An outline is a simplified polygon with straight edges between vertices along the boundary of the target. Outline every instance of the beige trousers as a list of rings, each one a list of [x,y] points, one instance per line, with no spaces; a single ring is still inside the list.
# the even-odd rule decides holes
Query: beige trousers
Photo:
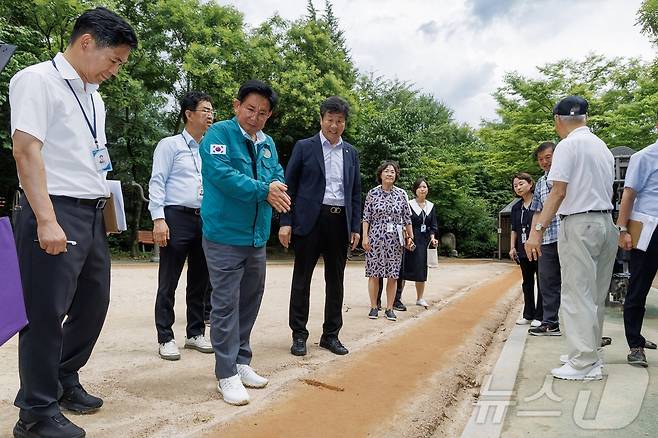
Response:
[[[560,317],[563,332],[567,342],[569,362],[575,369],[582,369],[592,365],[599,360],[598,348],[601,342],[606,297],[609,289],[617,248],[619,233],[614,225],[610,214],[602,213],[583,213],[565,217],[561,223],[558,244],[558,252],[560,261],[562,281]]]

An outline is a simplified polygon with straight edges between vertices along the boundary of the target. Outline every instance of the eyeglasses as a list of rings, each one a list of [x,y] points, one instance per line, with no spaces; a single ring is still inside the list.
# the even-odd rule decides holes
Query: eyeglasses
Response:
[[[210,110],[203,108],[205,109],[194,109],[189,111],[198,112],[202,112],[214,116],[216,115],[216,111],[214,110]]]
[[[258,111],[252,108],[244,107],[244,110],[246,114],[246,116],[250,118],[253,117],[260,120],[265,120],[270,116],[270,112]]]

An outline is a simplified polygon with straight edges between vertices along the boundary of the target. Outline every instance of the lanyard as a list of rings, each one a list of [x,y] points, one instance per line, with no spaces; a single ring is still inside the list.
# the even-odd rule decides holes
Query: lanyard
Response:
[[[91,124],[87,115],[81,103],[81,102],[73,88],[68,79],[64,79],[75,98],[78,103],[87,125],[93,137],[96,149],[99,149],[99,146],[97,138],[96,121],[96,115],[95,106],[92,94],[90,96],[93,112],[93,125]],[[59,71],[53,58],[51,61],[55,69],[59,72]]]
[[[523,204],[521,207],[520,224],[524,231],[526,227],[524,221],[524,213],[529,210]]]
[[[419,216],[422,220],[424,226],[426,223],[427,213],[425,212],[424,207],[421,207],[419,203],[416,200],[416,202],[418,206],[421,210],[421,212]]]
[[[184,135],[181,132],[181,136],[184,140],[191,154],[193,162],[194,162],[195,169],[199,178],[201,178],[201,174],[198,167],[196,160],[196,159],[192,150]]]

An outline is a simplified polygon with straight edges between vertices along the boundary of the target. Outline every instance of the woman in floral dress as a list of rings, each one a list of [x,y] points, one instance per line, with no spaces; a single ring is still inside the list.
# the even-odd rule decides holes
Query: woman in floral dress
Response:
[[[368,285],[371,307],[369,318],[374,319],[378,318],[377,297],[379,278],[387,278],[386,286],[387,302],[384,317],[395,322],[396,316],[392,308],[394,300],[397,280],[399,276],[404,248],[411,249],[415,246],[413,240],[413,231],[411,223],[411,215],[406,192],[393,185],[400,175],[398,163],[391,161],[384,161],[377,170],[377,179],[380,185],[370,190],[367,195],[364,208],[363,223],[363,246],[366,251],[366,262],[365,275],[369,278]]]

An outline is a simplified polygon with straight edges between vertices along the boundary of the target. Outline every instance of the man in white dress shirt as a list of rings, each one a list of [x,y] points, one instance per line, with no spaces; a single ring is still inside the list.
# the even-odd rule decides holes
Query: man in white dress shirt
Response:
[[[29,325],[21,331],[19,339],[19,369],[21,385],[14,404],[20,408],[19,419],[13,430],[14,437],[84,437],[86,432],[62,415],[61,408],[77,413],[92,413],[102,406],[103,400],[87,393],[80,383],[78,372],[87,362],[103,325],[109,303],[110,261],[102,210],[109,195],[106,173],[112,169],[110,155],[106,146],[104,104],[97,85],[117,74],[120,66],[126,63],[131,50],[137,46],[137,38],[131,27],[119,16],[103,7],[84,12],[76,21],[67,49],[53,58],[20,71],[10,80],[11,129],[14,155],[23,192],[15,213],[16,241]]]
[[[541,237],[557,212],[561,219],[558,241],[558,252],[561,265],[562,288],[561,293],[562,320],[568,348],[568,353],[560,358],[564,365],[551,371],[554,377],[567,380],[600,380],[602,360],[598,351],[600,347],[605,305],[617,249],[618,231],[611,218],[614,174],[614,158],[604,142],[589,130],[586,124],[588,105],[586,100],[578,96],[567,96],[554,107],[554,121],[557,133],[563,140],[557,145],[547,179],[554,184],[526,245],[526,252],[531,260],[541,256]]]
[[[202,224],[200,210],[203,193],[199,144],[203,136],[213,121],[214,113],[211,96],[197,91],[189,91],[180,101],[182,117],[186,125],[182,133],[162,139],[158,144],[154,153],[152,174],[149,185],[149,208],[154,224],[153,234],[155,243],[161,247],[159,266],[159,277],[155,306],[155,320],[159,346],[159,355],[166,360],[179,360],[180,354],[172,328],[174,321],[174,296],[186,259],[188,263],[186,297],[187,319],[185,347],[205,353],[213,353],[211,342],[205,337],[204,306],[209,286],[208,271],[202,245]]]

